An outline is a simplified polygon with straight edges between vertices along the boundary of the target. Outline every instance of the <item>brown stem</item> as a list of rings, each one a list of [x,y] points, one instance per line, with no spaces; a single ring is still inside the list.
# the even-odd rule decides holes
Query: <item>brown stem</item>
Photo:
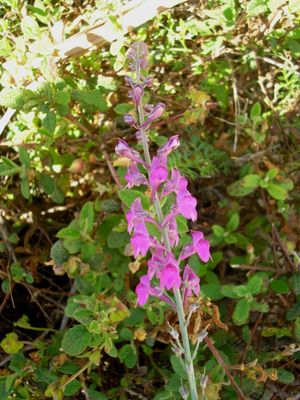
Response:
[[[247,400],[247,399],[235,381],[232,375],[217,349],[216,348],[211,340],[208,336],[206,336],[205,341],[207,345],[219,364],[219,365],[223,368],[226,375],[230,381],[238,396],[240,400]]]
[[[92,134],[91,130],[79,122],[75,117],[70,114],[69,114],[63,118],[67,119],[66,120],[70,122],[88,135],[92,135]]]
[[[104,150],[103,151],[103,156],[105,160],[113,178],[119,190],[120,189],[122,188],[122,186],[120,182],[119,178],[115,169],[110,160],[108,153]]]

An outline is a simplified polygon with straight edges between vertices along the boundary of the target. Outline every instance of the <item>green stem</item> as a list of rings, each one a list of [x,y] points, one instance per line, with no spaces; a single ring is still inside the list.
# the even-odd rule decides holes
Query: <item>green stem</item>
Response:
[[[198,400],[197,388],[196,383],[193,363],[187,329],[180,289],[174,288],[173,290],[176,306],[184,351],[184,358],[186,370],[188,378],[191,400]],[[151,158],[149,150],[147,135],[145,129],[140,129],[145,161],[149,167],[151,164]],[[160,224],[163,222],[163,215],[160,202],[157,194],[154,201],[157,217]],[[137,108],[140,127],[145,121],[144,108],[143,110],[142,97]],[[171,246],[166,228],[162,228],[162,236],[165,247],[171,252]],[[136,73],[137,83],[140,83],[140,70],[137,62]]]

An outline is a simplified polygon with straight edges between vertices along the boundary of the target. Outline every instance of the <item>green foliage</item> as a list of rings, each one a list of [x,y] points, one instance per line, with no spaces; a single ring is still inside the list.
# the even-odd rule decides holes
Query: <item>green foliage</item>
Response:
[[[177,168],[189,179],[189,187],[198,200],[198,220],[189,227],[181,216],[176,219],[181,242],[188,243],[188,229],[202,230],[211,242],[212,259],[204,264],[195,254],[186,261],[201,279],[200,307],[189,328],[194,339],[208,323],[210,337],[247,398],[270,398],[281,392],[292,398],[300,392],[297,384],[300,332],[300,285],[298,244],[299,196],[298,192],[299,144],[297,136],[300,126],[298,111],[300,84],[298,63],[300,52],[299,35],[300,9],[297,1],[263,0],[184,3],[174,11],[167,11],[125,36],[118,18],[121,1],[100,2],[87,6],[70,2],[5,0],[0,6],[0,96],[1,116],[9,107],[16,110],[2,133],[0,156],[0,226],[2,335],[0,339],[3,360],[9,359],[1,369],[0,399],[76,398],[84,395],[92,400],[128,399],[133,396],[160,399],[180,399],[179,391],[186,374],[178,357],[170,352],[168,323],[175,324],[172,311],[154,298],[144,309],[137,307],[134,291],[140,275],[145,273],[146,259],[132,260],[124,212],[137,197],[151,214],[150,195],[141,188],[125,189],[124,170],[127,160],[114,160],[116,137],[125,137],[132,145],[132,133],[123,122],[123,115],[135,109],[128,102],[122,79],[128,73],[124,53],[134,39],[149,43],[154,83],[150,103],[166,102],[166,115],[148,134],[155,144],[162,145],[170,135],[179,134],[181,146],[169,156],[169,166]],[[108,20],[119,38],[108,47],[59,61],[53,46],[93,25],[100,25]],[[220,398],[232,399],[236,396],[223,371],[203,342],[195,358],[196,375],[208,374],[205,397],[209,400]],[[119,174],[122,188],[117,190],[106,163],[104,150]],[[157,234],[155,225],[149,223],[152,235]],[[163,212],[168,212],[171,205],[165,202]]]

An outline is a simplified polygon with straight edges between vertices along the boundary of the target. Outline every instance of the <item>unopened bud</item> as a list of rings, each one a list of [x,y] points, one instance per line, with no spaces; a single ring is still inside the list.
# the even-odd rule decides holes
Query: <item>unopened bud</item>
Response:
[[[200,344],[207,336],[208,334],[209,333],[205,330],[204,330],[198,335],[198,340]]]
[[[179,392],[183,400],[184,398],[184,400],[188,399],[188,394],[189,396],[188,392],[184,386],[181,386],[179,390]]]

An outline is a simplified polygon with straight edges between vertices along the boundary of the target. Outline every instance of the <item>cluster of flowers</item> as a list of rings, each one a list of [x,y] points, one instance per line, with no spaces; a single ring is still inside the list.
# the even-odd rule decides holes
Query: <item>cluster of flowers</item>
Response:
[[[125,178],[127,182],[127,189],[136,186],[145,185],[151,190],[151,201],[155,207],[155,202],[160,202],[167,196],[171,194],[176,198],[168,213],[158,221],[154,218],[144,209],[140,198],[135,199],[126,215],[128,226],[128,232],[132,234],[131,243],[135,257],[145,256],[149,250],[153,255],[148,262],[148,272],[140,278],[140,283],[136,286],[137,302],[142,307],[148,300],[149,296],[155,296],[167,302],[172,303],[167,291],[177,288],[182,290],[184,301],[190,296],[199,294],[200,286],[199,279],[188,264],[184,265],[183,273],[181,277],[180,265],[183,261],[196,253],[204,263],[210,259],[210,244],[204,237],[203,233],[199,231],[191,232],[192,239],[191,243],[184,246],[178,258],[174,256],[174,248],[180,245],[176,218],[179,214],[193,221],[197,220],[196,201],[187,188],[188,184],[187,179],[181,175],[177,169],[172,169],[170,174],[167,165],[168,155],[180,145],[179,138],[177,134],[170,138],[165,145],[159,148],[156,155],[148,162],[141,157],[138,151],[130,147],[126,141],[120,139],[115,150],[119,156],[128,158],[130,162]],[[164,104],[160,103],[155,106],[143,105],[142,100],[145,88],[151,86],[153,81],[151,77],[139,77],[138,73],[138,82],[126,76],[126,84],[131,87],[129,96],[133,99],[137,110],[137,121],[130,115],[125,115],[125,121],[137,129],[137,139],[141,140],[153,122],[161,116],[165,108]],[[129,56],[131,69],[138,71],[146,67],[147,47],[140,44],[130,50]],[[161,241],[149,234],[146,223],[154,224],[161,234]],[[146,113],[146,118],[141,118],[141,106],[143,114]]]

